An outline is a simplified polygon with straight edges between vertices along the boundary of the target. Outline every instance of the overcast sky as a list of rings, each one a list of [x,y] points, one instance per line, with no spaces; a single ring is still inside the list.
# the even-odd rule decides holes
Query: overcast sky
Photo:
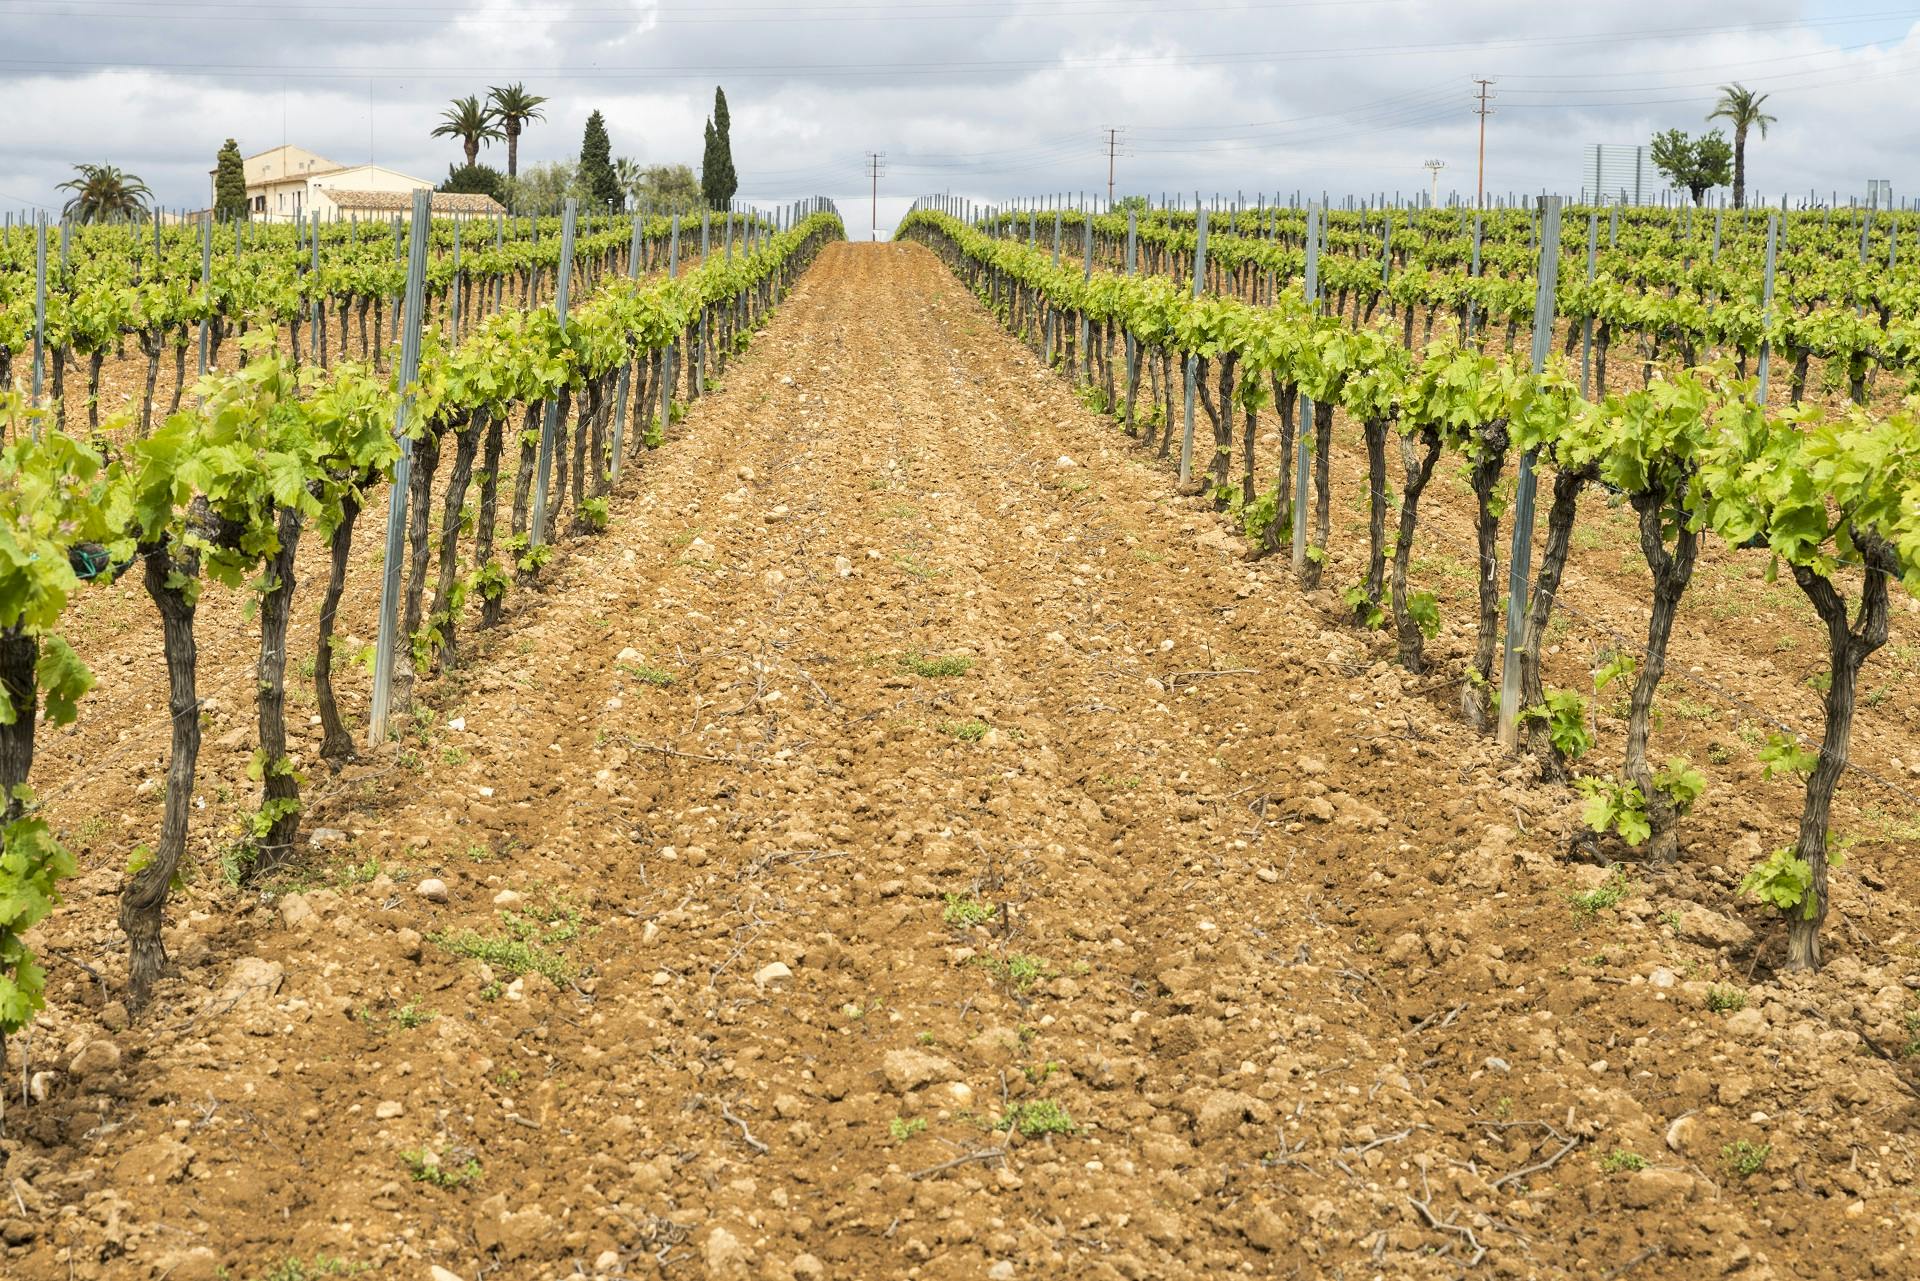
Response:
[[[1891,178],[1897,197],[1919,196],[1910,89],[1920,71],[1920,7],[1872,0],[1634,0],[1560,6],[1526,0],[865,0],[0,0],[0,94],[12,120],[0,156],[0,208],[53,207],[75,161],[109,162],[140,175],[168,206],[205,207],[213,154],[232,135],[247,154],[291,141],[344,164],[370,160],[437,181],[460,155],[456,142],[428,136],[448,99],[519,79],[551,101],[521,142],[521,166],[576,154],[587,113],[605,112],[616,156],[697,165],[715,83],[727,88],[741,198],[769,203],[815,193],[836,197],[853,231],[868,224],[864,152],[886,153],[880,219],[884,232],[914,194],[944,189],[989,202],[1046,191],[1106,191],[1106,128],[1123,126],[1118,191],[1368,192],[1424,189],[1428,158],[1445,161],[1439,188],[1473,191],[1477,134],[1472,77],[1496,77],[1487,153],[1487,188],[1579,192],[1590,143],[1637,143],[1665,126],[1700,129],[1723,80],[1768,91],[1779,125],[1749,149],[1749,183],[1776,201],[1783,189],[1862,192],[1868,178]],[[503,145],[481,156],[504,169]]]

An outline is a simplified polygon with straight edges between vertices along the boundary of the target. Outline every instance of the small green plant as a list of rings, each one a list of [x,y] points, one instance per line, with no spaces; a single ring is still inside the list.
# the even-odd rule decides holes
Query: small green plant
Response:
[[[1415,592],[1407,594],[1406,607],[1408,616],[1415,624],[1423,637],[1430,641],[1438,636],[1441,626],[1441,620],[1435,596],[1429,592]]]
[[[910,1119],[897,1116],[890,1120],[888,1127],[890,1137],[896,1142],[905,1142],[925,1130],[927,1126],[927,1120],[918,1117]]]
[[[1784,846],[1776,849],[1766,858],[1747,872],[1738,887],[1741,893],[1750,895],[1788,915],[1797,910],[1804,910],[1810,920],[1817,903],[1810,891],[1813,878],[1811,864],[1798,857],[1794,846]],[[1830,864],[1836,861],[1829,855]]]
[[[1603,883],[1589,890],[1572,894],[1568,897],[1574,909],[1584,915],[1590,916],[1617,905],[1632,890],[1632,883],[1621,865],[1615,864],[1608,877]]]
[[[321,1278],[354,1275],[368,1270],[368,1265],[355,1263],[333,1256],[318,1254],[304,1260],[296,1256],[289,1256],[259,1276],[258,1281],[317,1281]]]
[[[1352,612],[1356,623],[1367,630],[1381,629],[1386,625],[1387,612],[1380,604],[1369,597],[1364,585],[1356,585],[1343,592],[1343,601]]]
[[[1630,847],[1637,847],[1652,835],[1646,799],[1637,784],[1619,779],[1590,776],[1576,780],[1575,788],[1587,798],[1582,820],[1596,833],[1616,832]],[[1705,790],[1706,779],[1682,758],[1671,758],[1666,767],[1653,773],[1652,781],[1676,816],[1684,816]]]
[[[1600,667],[1595,670],[1593,678],[1596,693],[1600,693],[1617,680],[1630,682],[1637,669],[1637,661],[1632,655],[1624,653],[1614,653],[1606,657]]]
[[[1589,727],[1587,700],[1574,691],[1546,688],[1544,703],[1522,710],[1522,719],[1541,721],[1546,724],[1550,741],[1558,754],[1568,760],[1577,760],[1593,747],[1594,740]]]
[[[423,1008],[416,999],[392,1011],[389,1016],[390,1020],[400,1027],[411,1030],[422,1026],[438,1017],[437,1012]]]
[[[1022,994],[1030,991],[1033,987],[1051,975],[1050,967],[1043,959],[1026,954],[1016,953],[1003,959],[981,957],[978,961]]]
[[[1759,1172],[1765,1165],[1771,1153],[1771,1144],[1759,1144],[1743,1139],[1723,1147],[1723,1156],[1731,1173],[1743,1179]]]
[[[1706,998],[1706,1006],[1713,1013],[1730,1013],[1746,1008],[1747,998],[1745,991],[1740,988],[1715,986],[1709,989]]]
[[[469,1156],[455,1164],[449,1164],[441,1154],[429,1148],[408,1149],[401,1153],[401,1159],[416,1182],[424,1182],[443,1189],[456,1189],[478,1181],[483,1170],[477,1158]]]
[[[993,1127],[999,1130],[1013,1130],[1030,1139],[1056,1134],[1071,1135],[1078,1132],[1078,1128],[1067,1111],[1054,1100],[1034,1100],[1014,1103]]]
[[[441,756],[443,763],[449,766],[457,766],[467,763],[468,755],[464,749],[454,746],[448,746],[442,750]]]
[[[1904,1017],[1904,1025],[1909,1038],[1901,1050],[1902,1057],[1909,1058],[1920,1056],[1920,1010],[1908,1010]]]
[[[1647,1168],[1649,1164],[1647,1159],[1630,1150],[1622,1148],[1615,1148],[1600,1159],[1599,1166],[1604,1173],[1636,1172]]]
[[[942,733],[965,743],[977,743],[985,737],[990,727],[983,721],[973,718],[967,720],[942,722],[939,728]]]
[[[617,670],[643,683],[659,687],[666,687],[675,683],[676,677],[671,673],[663,669],[636,662],[617,663]]]
[[[967,928],[987,922],[996,915],[997,909],[970,896],[956,893],[944,894],[943,923],[960,928]]]
[[[571,977],[571,966],[563,957],[523,938],[482,934],[470,929],[433,934],[429,940],[452,955],[468,957],[481,961],[495,969],[515,976],[538,972],[558,987],[563,987]]]
[[[972,665],[972,658],[957,655],[929,657],[916,652],[911,652],[901,656],[900,663],[903,669],[915,675],[929,679],[959,676],[969,671]]]
[[[1758,758],[1762,766],[1763,778],[1770,779],[1783,772],[1805,778],[1819,762],[1819,751],[1802,749],[1792,736],[1776,733],[1768,736],[1766,743],[1759,751]]]
[[[610,521],[608,502],[606,498],[597,497],[584,500],[579,504],[578,511],[582,523],[588,528],[596,532],[606,530]]]

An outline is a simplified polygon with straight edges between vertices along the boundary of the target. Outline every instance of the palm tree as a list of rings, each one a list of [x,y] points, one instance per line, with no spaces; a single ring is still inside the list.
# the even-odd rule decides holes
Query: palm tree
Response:
[[[151,198],[152,192],[136,175],[128,174],[109,164],[96,165],[81,163],[74,166],[80,176],[59,185],[58,189],[74,192],[63,208],[63,215],[86,223],[114,218],[132,218],[144,215],[146,208],[142,198]]]
[[[626,199],[628,209],[637,209],[641,193],[645,187],[645,170],[631,157],[620,157],[613,161],[613,177]]]
[[[483,142],[501,139],[504,135],[493,107],[483,107],[476,96],[454,99],[451,107],[443,112],[443,123],[431,131],[431,136],[451,136],[461,139],[467,165],[476,164],[479,150]]]
[[[549,99],[527,93],[520,82],[506,87],[489,87],[489,100],[493,112],[503,129],[508,151],[508,177],[517,177],[517,143],[524,126],[528,122],[544,119],[544,113],[538,109]]]
[[[1776,117],[1761,112],[1761,106],[1770,95],[1756,93],[1737,83],[1721,86],[1719,99],[1708,120],[1725,119],[1734,129],[1734,208],[1744,208],[1745,164],[1745,150],[1749,128],[1757,128],[1762,138],[1766,137],[1770,125],[1777,122]]]

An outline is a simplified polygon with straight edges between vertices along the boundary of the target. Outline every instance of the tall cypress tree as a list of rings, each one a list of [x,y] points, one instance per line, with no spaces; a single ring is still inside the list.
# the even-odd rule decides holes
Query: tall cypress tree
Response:
[[[703,198],[712,209],[726,207],[737,191],[738,183],[731,154],[730,135],[730,118],[723,89],[716,87],[714,114],[707,122],[701,180]]]
[[[610,141],[602,114],[596,109],[587,119],[580,156],[578,178],[594,205],[620,207],[622,192],[612,167]]]
[[[228,220],[244,218],[249,214],[243,159],[234,139],[229,138],[218,152],[215,182],[214,214],[217,220]]]

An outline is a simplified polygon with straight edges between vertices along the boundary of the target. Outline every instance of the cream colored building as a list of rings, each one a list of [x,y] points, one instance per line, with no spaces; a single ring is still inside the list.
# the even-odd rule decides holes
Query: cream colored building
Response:
[[[343,172],[342,166],[307,149],[289,144],[284,144],[243,159],[243,164],[250,216],[257,221],[293,221],[303,218],[311,209],[308,184],[315,176]],[[217,182],[217,169],[209,172]]]
[[[318,212],[323,221],[347,217],[356,207],[356,203],[348,199],[348,193],[384,193],[403,196],[402,209],[411,209],[410,192],[432,188],[432,183],[379,165],[367,164],[348,168],[337,168],[309,177],[306,182],[306,208],[309,213]],[[341,194],[338,200],[334,196],[335,191]]]

